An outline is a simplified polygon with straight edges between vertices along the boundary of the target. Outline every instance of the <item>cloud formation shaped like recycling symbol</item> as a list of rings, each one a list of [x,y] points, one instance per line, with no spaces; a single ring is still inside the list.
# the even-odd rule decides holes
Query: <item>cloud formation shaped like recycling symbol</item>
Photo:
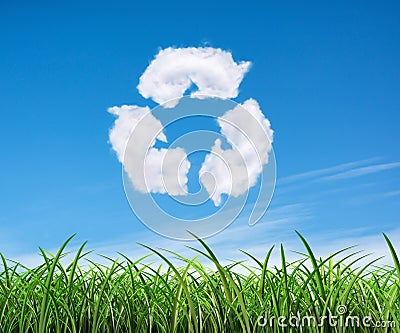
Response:
[[[156,141],[169,143],[161,121],[155,117],[148,106],[124,105],[111,107],[108,111],[117,117],[109,135],[109,140],[132,184],[135,190],[142,193],[153,193],[168,194],[172,196],[184,196],[188,194],[188,174],[191,166],[184,148],[156,148]],[[199,171],[199,180],[208,193],[215,206],[221,205],[221,195],[237,197],[247,192],[256,182],[269,160],[269,153],[272,149],[273,133],[269,120],[263,114],[257,101],[251,98],[242,104],[238,104],[216,119],[221,132],[231,147],[224,149],[220,139],[216,138]],[[162,105],[166,112],[176,106],[187,91],[196,85],[197,90],[191,92],[190,97],[197,98],[218,97],[224,99],[237,97],[239,85],[250,67],[250,62],[235,62],[231,53],[217,48],[206,47],[174,48],[170,47],[159,52],[141,76],[137,88],[142,96]],[[128,141],[133,143],[127,148]]]

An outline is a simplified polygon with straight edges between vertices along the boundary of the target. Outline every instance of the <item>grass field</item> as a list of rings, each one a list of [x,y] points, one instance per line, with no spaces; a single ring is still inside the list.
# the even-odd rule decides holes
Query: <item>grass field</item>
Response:
[[[387,245],[392,255],[393,267],[377,265],[377,260],[365,264],[366,255],[352,248],[344,249],[323,260],[315,256],[305,239],[299,234],[306,250],[301,259],[291,263],[286,261],[284,248],[274,249],[280,252],[281,262],[278,268],[270,263],[272,249],[267,249],[265,259],[260,261],[247,253],[249,260],[222,266],[206,243],[198,239],[203,250],[193,249],[195,259],[188,259],[175,254],[183,263],[177,266],[171,263],[169,251],[148,248],[149,252],[163,260],[163,265],[145,264],[146,258],[131,258],[121,255],[122,260],[109,260],[108,266],[88,260],[83,245],[74,255],[73,261],[63,267],[62,260],[70,237],[54,256],[42,250],[43,265],[30,269],[2,258],[0,281],[0,332],[221,332],[400,332],[400,264],[394,248],[387,236],[382,237],[382,246]],[[203,265],[205,259],[210,260],[212,265]]]

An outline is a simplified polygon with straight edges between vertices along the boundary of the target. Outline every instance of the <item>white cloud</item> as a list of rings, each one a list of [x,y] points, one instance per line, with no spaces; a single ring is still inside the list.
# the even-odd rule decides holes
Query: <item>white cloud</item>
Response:
[[[162,130],[162,124],[151,113],[149,107],[125,106],[109,108],[109,112],[117,116],[114,126],[110,132],[110,141],[133,185],[140,192],[168,193],[172,195],[187,195],[187,176],[190,166],[186,153],[182,148],[168,149],[153,148],[156,136],[160,141],[168,141]],[[167,103],[167,107],[172,108],[178,103],[178,99],[194,84],[198,89],[191,95],[200,98],[206,95],[232,99],[238,95],[238,88],[244,76],[250,68],[250,62],[235,62],[231,53],[217,48],[206,47],[170,48],[159,51],[140,78],[138,90],[146,98],[151,98],[158,103]],[[234,108],[218,119],[222,134],[232,146],[232,149],[222,150],[220,140],[215,141],[212,153],[208,155],[200,171],[200,179],[216,205],[221,204],[221,196],[224,192],[229,195],[238,196],[254,185],[268,159],[273,134],[269,122],[263,115],[257,102],[250,98],[241,106]]]
[[[167,143],[167,138],[162,131],[163,127],[160,121],[155,118],[151,113],[148,107],[142,107],[125,105],[120,107],[113,107],[109,109],[109,112],[117,116],[114,126],[111,130],[109,136],[111,144],[124,168],[135,189],[143,193],[168,193],[172,195],[182,195],[187,193],[187,175],[190,165],[184,150],[180,148],[170,149],[159,149],[153,148],[156,138]]]
[[[168,193],[171,195],[183,195],[187,194],[187,174],[190,167],[190,163],[185,152],[182,148],[166,149],[159,149],[151,148],[146,155],[144,162],[144,173],[145,177],[140,179],[145,179],[146,183],[146,188],[155,193]],[[132,159],[134,163],[126,162],[127,169],[136,175],[138,170],[136,161]],[[141,184],[143,189],[145,184]]]
[[[140,78],[139,84],[137,87],[141,95],[146,98],[151,98],[156,102],[160,104],[164,103],[170,100],[182,97],[192,84],[196,85],[198,89],[192,96],[202,95],[217,96],[223,98],[235,98],[238,94],[238,88],[250,66],[250,62],[242,62],[236,63],[233,59],[231,53],[220,49],[208,47],[204,47],[174,48],[170,47],[159,51],[159,52]],[[168,107],[174,107],[178,101],[168,103]]]
[[[330,176],[322,177],[321,180],[326,181],[331,180],[335,180],[353,178],[362,176],[375,173],[389,170],[400,167],[400,162],[393,162],[391,163],[377,164],[369,166],[362,167],[356,168],[339,173]]]
[[[243,105],[239,105],[218,118],[218,122],[221,128],[221,132],[226,138],[232,147],[231,149],[223,150],[219,139],[216,140],[210,154],[208,154],[200,170],[200,180],[210,195],[216,206],[221,205],[221,196],[223,193],[236,197],[244,193],[250,188],[256,184],[258,178],[262,172],[263,166],[268,163],[268,155],[272,148],[273,132],[271,128],[270,123],[263,114],[257,102],[253,99],[248,99]]]
[[[150,109],[147,107],[141,107],[133,105],[124,105],[120,107],[115,106],[108,109],[108,112],[116,116],[117,116],[113,127],[110,131],[109,136],[110,142],[114,150],[117,154],[119,160],[122,164],[123,161],[127,142],[131,134],[143,117],[150,113]],[[158,139],[166,143],[166,138],[162,130],[162,124],[155,118],[153,117],[148,119],[151,124],[146,124],[153,129],[152,132],[160,132],[157,138]]]
[[[297,174],[292,175],[279,179],[280,184],[284,184],[304,180],[304,179],[308,180],[312,178],[316,178],[328,175],[328,176],[334,173],[342,172],[346,172],[359,167],[377,161],[377,158],[369,158],[371,159],[360,160],[352,162],[344,163],[337,165],[329,167],[318,169]]]

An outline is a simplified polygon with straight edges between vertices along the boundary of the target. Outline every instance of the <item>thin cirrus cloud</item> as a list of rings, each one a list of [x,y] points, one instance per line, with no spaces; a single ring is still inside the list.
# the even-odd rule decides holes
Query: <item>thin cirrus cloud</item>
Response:
[[[309,171],[297,174],[284,177],[279,180],[279,184],[285,184],[313,178],[322,178],[327,175],[331,175],[335,173],[347,172],[348,171],[355,168],[362,167],[378,160],[378,158],[369,158],[371,159],[360,160],[352,162],[344,163],[337,165],[325,168]]]
[[[379,172],[385,171],[393,169],[398,168],[400,167],[400,162],[394,162],[390,163],[385,163],[372,165],[368,166],[360,167],[345,171],[332,175],[320,178],[321,181],[325,181],[345,179],[358,177]]]
[[[112,146],[129,177],[135,189],[143,193],[167,193],[171,195],[187,195],[187,177],[190,167],[186,153],[182,148],[166,149],[154,148],[155,138],[164,142],[169,142],[163,131],[161,122],[153,116],[149,108],[131,105],[109,107],[108,112],[118,117],[108,135]],[[235,62],[231,53],[217,48],[205,47],[174,48],[170,47],[159,52],[141,76],[137,87],[141,95],[167,107],[174,107],[189,88],[194,85],[198,88],[190,96],[209,95],[224,98],[236,98],[240,84],[251,65],[249,61]],[[221,203],[221,196],[224,192],[229,195],[238,196],[254,185],[268,160],[273,134],[270,124],[263,114],[256,100],[250,99],[218,118],[218,123],[224,136],[231,145],[232,149],[222,150],[220,141],[216,140],[200,170],[199,177],[217,207]],[[226,177],[227,168],[232,177]],[[124,153],[129,150],[129,155]]]

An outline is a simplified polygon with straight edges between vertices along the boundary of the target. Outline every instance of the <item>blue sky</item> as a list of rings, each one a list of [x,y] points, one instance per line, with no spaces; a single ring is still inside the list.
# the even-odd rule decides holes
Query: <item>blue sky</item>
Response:
[[[54,249],[71,234],[77,233],[76,244],[86,240],[99,249],[134,251],[136,241],[178,249],[183,244],[165,239],[151,232],[134,219],[122,186],[121,167],[108,141],[108,133],[115,119],[106,110],[113,105],[131,104],[154,107],[156,103],[141,96],[136,88],[139,78],[161,47],[211,46],[231,51],[235,60],[252,61],[252,67],[241,83],[237,103],[255,97],[275,130],[274,143],[278,179],[274,198],[264,220],[251,229],[242,221],[236,221],[226,233],[209,240],[221,255],[231,256],[230,249],[258,247],[262,249],[275,242],[292,242],[294,229],[299,230],[323,251],[324,246],[359,243],[367,248],[384,231],[399,241],[400,160],[398,126],[400,119],[400,5],[394,1],[337,1],[333,3],[309,2],[248,2],[244,5],[218,5],[214,2],[181,6],[167,3],[150,4],[122,2],[117,5],[101,2],[55,4],[51,2],[1,4],[0,94],[2,115],[0,181],[0,237],[1,251],[11,258],[35,253],[38,245]]]

